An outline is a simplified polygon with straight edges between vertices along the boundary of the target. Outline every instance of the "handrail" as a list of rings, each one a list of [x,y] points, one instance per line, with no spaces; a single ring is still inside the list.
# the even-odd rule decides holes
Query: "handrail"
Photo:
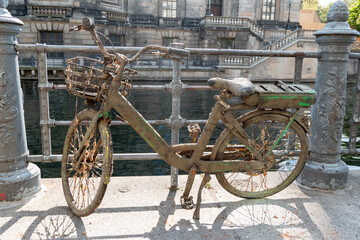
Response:
[[[303,52],[295,51],[278,51],[256,50],[232,49],[226,49],[204,48],[185,48],[185,50],[189,51],[191,55],[227,55],[250,56],[257,56],[280,57],[295,57],[302,56],[308,58],[317,58],[322,57],[320,53],[316,51],[307,51]],[[38,51],[40,46],[42,48],[47,52],[66,52],[93,53],[100,53],[98,47],[94,46],[88,46],[66,45],[57,45],[35,44],[19,44],[15,46],[15,51]],[[136,53],[143,47],[114,47],[115,50],[124,54]],[[112,53],[113,48],[111,47],[104,47]]]
[[[82,53],[84,52],[91,53],[99,52],[98,48],[93,46],[72,46],[64,45],[60,46],[40,44],[19,44],[14,47],[18,51],[34,51],[38,53],[38,59],[39,77],[40,105],[48,109],[42,109],[42,118],[40,122],[41,127],[43,150],[43,155],[30,155],[29,161],[34,162],[48,162],[59,161],[62,159],[57,155],[53,155],[51,152],[50,127],[58,125],[66,125],[70,124],[70,121],[66,121],[50,119],[48,114],[49,110],[49,91],[61,89],[66,89],[65,85],[59,84],[53,84],[48,81],[46,71],[46,52],[77,52]],[[186,48],[190,53],[192,55],[217,55],[222,56],[226,55],[239,56],[259,56],[274,57],[313,58],[319,58],[323,55],[319,52],[278,51],[260,50],[218,49]],[[133,160],[136,159],[158,159],[158,157],[152,153],[144,154],[119,154],[115,153],[115,159],[124,159],[128,158]],[[135,85],[134,89],[168,89],[172,87],[169,83],[166,85],[153,86]],[[137,47],[116,47],[115,50],[130,54],[136,52],[141,48]],[[194,90],[209,89],[205,86],[188,86],[181,83],[181,89]],[[171,126],[171,119],[166,120],[153,120],[149,122],[152,124],[167,124]],[[360,153],[360,149],[344,149],[341,153],[348,154],[355,154]],[[182,124],[195,123],[205,123],[207,120],[183,120]],[[349,57],[360,60],[360,53],[351,53]],[[301,73],[300,76],[295,75],[294,82],[299,83],[301,80]],[[302,60],[299,64],[295,64],[296,68],[302,68]],[[125,125],[125,123],[115,121],[114,125]],[[171,97],[174,97],[173,92]]]

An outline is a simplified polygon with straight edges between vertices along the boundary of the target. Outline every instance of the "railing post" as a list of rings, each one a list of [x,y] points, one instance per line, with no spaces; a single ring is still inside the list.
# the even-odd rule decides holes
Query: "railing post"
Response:
[[[356,142],[359,124],[360,124],[360,59],[357,60],[358,64],[357,66],[356,83],[354,89],[354,97],[353,106],[352,117],[350,121],[349,140],[348,148],[351,155],[356,153]]]
[[[45,48],[46,44],[37,44],[38,64],[38,87],[39,91],[40,113],[40,123],[41,131],[42,149],[42,153],[44,156],[44,161],[47,162],[50,157],[51,153],[51,132],[50,127],[54,124],[54,120],[50,119],[49,104],[49,96],[48,89],[52,87],[52,84],[48,82],[47,69],[47,60]]]
[[[295,60],[295,64],[294,79],[293,83],[296,84],[300,84],[301,82],[302,70],[303,64],[303,60],[304,58],[300,56],[301,57],[296,57]]]
[[[299,182],[305,186],[323,189],[338,189],[346,187],[348,174],[348,167],[341,159],[341,144],[342,130],[344,123],[346,92],[347,73],[350,50],[350,45],[355,41],[355,37],[360,34],[356,31],[351,29],[346,22],[349,15],[348,6],[342,1],[337,1],[330,8],[327,16],[329,23],[322,30],[315,32],[316,41],[320,46],[321,56],[318,62],[317,74],[316,79],[315,88],[317,95],[317,102],[312,106],[311,111],[312,123],[311,134],[309,138],[310,154],[304,169],[299,178]]]
[[[167,84],[167,88],[171,90],[172,96],[172,114],[168,122],[171,127],[171,145],[179,144],[179,132],[180,128],[184,125],[184,119],[180,115],[180,96],[183,90],[184,85],[181,81],[181,64],[178,60],[173,60],[173,73],[172,82],[169,84]],[[178,185],[178,169],[171,167],[171,189],[176,189]],[[170,47],[183,49],[185,48],[184,44],[180,43],[172,43]]]
[[[1,40],[0,51],[0,142],[0,209],[12,207],[22,204],[23,200],[29,199],[39,192],[41,187],[40,180],[40,169],[35,165],[26,161],[29,155],[27,146],[23,105],[24,100],[20,85],[20,81],[18,59],[18,54],[14,48],[17,43],[16,37],[20,32],[23,22],[17,18],[13,18],[10,13],[6,10],[7,2],[0,0],[0,36]]]

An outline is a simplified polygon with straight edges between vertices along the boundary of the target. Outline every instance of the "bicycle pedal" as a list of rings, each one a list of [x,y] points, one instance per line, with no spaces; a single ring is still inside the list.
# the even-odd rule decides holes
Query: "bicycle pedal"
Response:
[[[199,124],[190,124],[189,126],[188,124],[188,128],[187,126],[190,135],[196,134],[201,132],[201,128],[200,128]]]
[[[201,129],[199,125],[197,124],[191,124],[187,126],[189,133],[192,136],[191,143],[195,143],[196,142],[198,137],[201,132]]]
[[[188,210],[189,210],[193,209],[194,205],[193,198],[192,196],[188,197],[181,196],[180,200],[182,208]]]

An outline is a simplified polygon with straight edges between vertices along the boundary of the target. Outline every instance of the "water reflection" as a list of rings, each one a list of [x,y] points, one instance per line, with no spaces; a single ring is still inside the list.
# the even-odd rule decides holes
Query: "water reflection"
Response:
[[[148,120],[162,120],[171,117],[171,94],[163,90],[132,90],[129,100],[140,113]],[[26,128],[28,139],[28,147],[31,155],[36,155],[41,154],[41,133],[39,124],[40,120],[40,111],[38,90],[36,82],[23,81],[22,86],[24,93],[25,103],[24,105]],[[181,99],[181,116],[186,119],[207,119],[209,113],[215,102],[212,96],[218,91],[196,91],[192,90],[183,92]],[[111,130],[114,148],[114,153],[135,153],[154,152],[139,135],[130,126],[111,126]],[[163,160],[155,160],[153,161],[115,161],[114,170],[114,175],[162,175],[170,173],[170,168]],[[72,120],[75,115],[76,98],[65,90],[59,90],[50,92],[50,118],[58,120]],[[52,154],[61,154],[66,133],[69,126],[58,126],[51,128],[52,150]],[[60,163],[44,164],[39,164],[43,177],[60,177]],[[169,143],[171,142],[171,128],[163,125],[155,125],[154,127],[165,140]],[[189,142],[188,130],[184,126],[180,131],[180,142]],[[83,104],[83,99],[78,99],[78,111],[85,108]],[[219,134],[222,129],[218,128],[215,133]],[[211,143],[214,143],[215,138],[214,136]]]
[[[22,87],[24,94],[24,107],[28,147],[31,155],[41,155],[41,149],[40,111],[38,87],[37,82],[27,81],[22,81]],[[148,120],[159,120],[171,117],[171,94],[163,90],[132,90],[129,100],[140,113]],[[181,116],[186,119],[207,119],[209,113],[214,104],[214,95],[217,91],[192,90],[183,92],[181,99]],[[139,135],[129,126],[111,126],[111,130],[115,153],[133,153],[154,152]],[[114,170],[114,174],[118,176],[145,175],[160,175],[169,174],[170,170],[169,166],[162,160],[155,160],[153,161],[115,161]],[[58,120],[72,120],[75,115],[75,110],[76,98],[65,90],[50,91],[50,118]],[[51,128],[52,150],[52,154],[61,154],[66,133],[68,126],[58,126]],[[39,164],[43,177],[60,177],[60,163],[54,163],[52,164]],[[171,140],[171,130],[168,126],[156,125],[155,128],[169,144]],[[180,142],[188,142],[189,140],[187,128],[183,127],[180,131]],[[353,84],[348,84],[348,100],[353,99]],[[214,138],[222,131],[220,126],[215,132],[210,144],[214,144]],[[351,102],[347,102],[347,115],[349,116],[352,111]],[[78,100],[78,111],[84,108],[82,99]],[[348,121],[349,117],[346,117],[344,132],[348,129]],[[354,164],[353,158],[349,157],[349,161]]]

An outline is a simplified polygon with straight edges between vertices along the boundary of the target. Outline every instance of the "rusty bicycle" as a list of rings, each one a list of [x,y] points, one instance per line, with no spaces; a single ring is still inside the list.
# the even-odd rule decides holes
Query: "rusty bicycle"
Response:
[[[68,91],[76,96],[83,97],[89,108],[78,113],[70,125],[66,137],[63,150],[61,172],[64,195],[68,205],[77,216],[86,216],[94,212],[101,202],[112,174],[113,162],[112,140],[109,128],[112,115],[130,125],[162,159],[172,166],[189,173],[185,188],[180,200],[182,208],[192,209],[194,205],[190,192],[197,172],[203,172],[204,176],[198,190],[196,207],[193,218],[198,220],[203,187],[210,181],[210,174],[214,174],[222,187],[234,195],[245,198],[262,198],[277,193],[294,181],[304,167],[309,152],[307,136],[310,123],[309,117],[301,115],[300,110],[311,106],[315,101],[315,91],[308,86],[297,84],[285,84],[278,80],[275,84],[255,84],[244,78],[229,79],[214,78],[208,79],[208,85],[220,91],[219,95],[214,96],[216,101],[202,130],[197,124],[188,127],[193,136],[190,143],[169,145],[132,105],[127,99],[131,85],[128,78],[136,72],[126,66],[138,60],[144,52],[149,51],[158,55],[179,60],[190,54],[187,50],[158,46],[146,46],[130,58],[117,52],[109,53],[100,40],[93,19],[84,18],[82,24],[71,29],[75,31],[85,30],[91,33],[103,56],[103,60],[81,57],[77,57],[67,60],[66,81]],[[208,144],[216,126],[221,125],[224,129],[213,146]],[[241,103],[230,103],[229,98],[241,98]],[[248,111],[236,118],[239,110]]]

